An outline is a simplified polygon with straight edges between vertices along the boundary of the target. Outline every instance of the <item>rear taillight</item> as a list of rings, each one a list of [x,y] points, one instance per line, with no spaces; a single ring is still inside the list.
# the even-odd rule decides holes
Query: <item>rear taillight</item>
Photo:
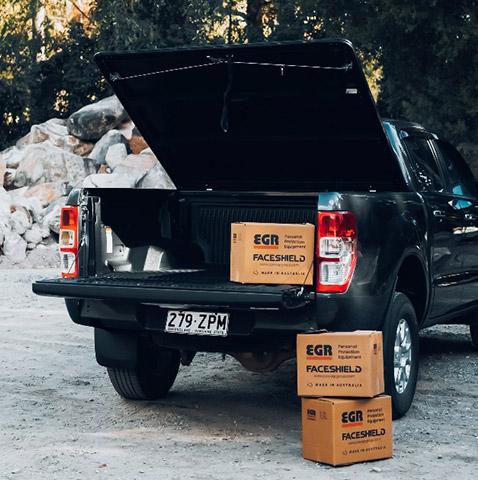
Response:
[[[357,257],[357,231],[354,213],[348,212],[318,211],[317,235],[316,258],[316,288],[317,292],[337,293],[342,293],[347,290],[353,275],[355,269]]]
[[[60,221],[59,244],[61,267],[61,273],[63,278],[78,277],[78,212],[79,210],[77,206],[64,206],[61,211]]]

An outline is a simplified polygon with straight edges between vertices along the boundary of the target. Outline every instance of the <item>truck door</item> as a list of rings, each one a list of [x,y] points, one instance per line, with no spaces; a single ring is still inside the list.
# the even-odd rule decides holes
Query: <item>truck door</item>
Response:
[[[463,285],[462,308],[470,307],[478,302],[478,187],[472,172],[459,152],[450,143],[440,140],[433,140],[432,143],[438,155],[448,182],[447,189],[451,196],[454,208],[460,212],[463,218],[462,228],[456,230],[455,235],[459,242],[459,258],[463,266],[462,281]]]
[[[464,227],[464,215],[453,195],[448,190],[444,172],[439,163],[431,143],[432,135],[418,132],[414,132],[406,136],[403,140],[409,155],[410,166],[418,188],[424,198],[428,213],[430,256],[430,263],[432,286],[432,301],[429,316],[431,324],[436,322],[436,318],[450,313],[460,308],[462,301],[462,278],[463,271],[462,256],[460,251],[461,237],[456,233]]]

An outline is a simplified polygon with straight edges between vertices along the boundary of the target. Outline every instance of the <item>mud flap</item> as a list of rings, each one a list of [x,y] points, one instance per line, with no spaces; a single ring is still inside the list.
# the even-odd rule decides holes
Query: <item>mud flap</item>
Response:
[[[96,359],[99,364],[106,367],[129,368],[135,368],[138,364],[139,336],[134,332],[127,332],[123,333],[113,332],[98,328],[94,329]]]

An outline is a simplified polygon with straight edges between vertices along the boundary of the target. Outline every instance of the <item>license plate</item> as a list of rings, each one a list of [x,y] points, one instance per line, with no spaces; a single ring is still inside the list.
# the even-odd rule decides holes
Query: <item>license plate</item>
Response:
[[[194,312],[190,311],[168,310],[165,328],[165,332],[174,333],[196,335],[227,336],[228,332],[229,317],[229,313]]]

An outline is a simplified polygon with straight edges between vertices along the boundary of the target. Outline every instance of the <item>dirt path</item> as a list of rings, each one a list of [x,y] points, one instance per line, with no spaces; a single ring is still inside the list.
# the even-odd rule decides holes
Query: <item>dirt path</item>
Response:
[[[127,403],[115,394],[103,369],[95,363],[92,329],[75,325],[69,320],[61,300],[31,295],[30,282],[37,277],[55,275],[56,271],[10,270],[0,269],[0,479],[113,479],[117,480],[146,479],[309,479],[466,479],[477,478],[478,462],[478,353],[472,351],[466,327],[444,327],[427,330],[422,336],[422,365],[415,403],[407,417],[395,423],[395,457],[390,460],[334,469],[303,460],[301,455],[299,401],[295,395],[294,366],[291,362],[272,374],[260,375],[244,371],[231,357],[222,362],[220,355],[199,355],[190,367],[182,367],[171,395],[161,402]]]

